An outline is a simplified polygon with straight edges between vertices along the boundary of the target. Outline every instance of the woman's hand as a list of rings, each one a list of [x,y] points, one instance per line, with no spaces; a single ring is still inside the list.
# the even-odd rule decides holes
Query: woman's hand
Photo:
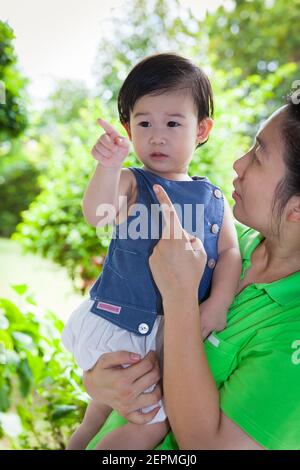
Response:
[[[188,234],[182,227],[175,210],[168,196],[162,187],[158,185],[154,185],[154,190],[158,200],[160,202],[165,224],[163,228],[162,237],[155,247],[149,261],[151,271],[155,282],[161,294],[164,301],[174,298],[177,292],[182,298],[182,292],[186,296],[193,298],[198,297],[198,292],[199,284],[206,266],[207,256],[202,243],[199,239]]]
[[[160,371],[156,355],[152,350],[141,360],[139,356],[125,351],[116,352],[104,354],[98,361],[92,370],[85,372],[83,379],[84,385],[88,393],[93,399],[114,409],[127,420],[136,424],[144,424],[151,421],[160,408],[158,407],[146,414],[136,410],[157,404],[162,395],[160,386],[158,384],[151,393],[142,393],[148,388],[158,383],[160,379]],[[130,365],[127,369],[122,367],[123,364]]]

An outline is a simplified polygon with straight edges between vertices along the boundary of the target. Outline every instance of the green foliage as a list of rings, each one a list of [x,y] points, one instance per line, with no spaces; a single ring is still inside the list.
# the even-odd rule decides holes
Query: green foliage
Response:
[[[250,74],[257,73],[266,74],[274,72],[279,66],[291,62],[300,63],[300,37],[298,28],[300,20],[300,0],[292,0],[288,2],[284,0],[232,0],[232,7],[228,9],[228,3],[223,5],[215,12],[210,14],[207,19],[209,34],[209,53],[213,66],[230,72],[233,67],[239,67],[243,72],[244,77]]]
[[[19,418],[21,425],[20,433],[12,439],[13,448],[21,449],[63,449],[72,430],[77,427],[82,418],[88,399],[82,388],[80,375],[70,355],[62,347],[60,338],[63,324],[53,312],[42,312],[27,291],[27,287],[22,285],[12,287],[19,295],[19,300],[16,304],[7,299],[0,298],[0,413],[0,424],[5,431],[3,412],[10,411]]]
[[[12,42],[14,38],[13,31],[7,23],[0,21],[0,79],[1,93],[3,90],[2,88],[4,84],[5,94],[5,104],[0,99],[0,142],[12,138],[14,138],[24,131],[27,125],[27,118],[23,103],[24,97],[24,88],[26,84],[26,81],[19,72],[16,67],[16,58]]]
[[[134,64],[148,54],[169,51],[181,53],[206,69],[212,80],[216,106],[214,129],[207,143],[196,151],[190,167],[190,174],[205,175],[222,188],[229,200],[232,188],[232,162],[251,146],[251,141],[260,124],[282,103],[294,80],[299,78],[299,40],[300,0],[288,2],[281,0],[231,0],[202,20],[193,15],[179,0],[134,0],[126,3],[103,28],[96,69],[98,88],[89,93],[82,83],[67,80],[58,82],[46,108],[31,118],[31,125],[25,136],[8,144],[7,140],[19,134],[26,126],[26,116],[21,103],[25,82],[16,69],[16,59],[12,43],[14,36],[10,27],[0,21],[0,78],[6,85],[7,104],[0,106],[0,140],[5,141],[0,148],[0,234],[9,236],[22,211],[22,220],[13,236],[28,250],[40,253],[66,267],[77,285],[84,290],[88,285],[83,280],[92,280],[100,273],[110,236],[103,230],[99,233],[85,222],[81,208],[82,196],[96,164],[89,152],[102,131],[95,123],[99,115],[123,132],[117,118],[116,97],[121,83]],[[17,305],[6,299],[0,299],[0,436],[6,432],[5,417],[11,412],[21,419],[22,431],[11,443],[16,448],[63,449],[68,436],[81,419],[88,397],[83,393],[79,374],[70,356],[62,349],[60,339],[62,323],[54,314],[41,312],[23,285],[14,287],[21,297]],[[138,164],[132,152],[124,165],[129,166]],[[100,94],[100,100],[91,98]]]
[[[72,120],[79,119],[80,115],[80,110],[86,106],[90,94],[84,83],[74,80],[58,80],[55,85],[55,89],[50,95],[48,99],[48,104],[41,116],[40,126],[47,127],[51,126],[53,130],[57,123],[69,122]]]
[[[18,140],[14,140],[9,147],[9,152],[2,155],[0,150],[0,236],[8,237],[14,232],[17,225],[21,220],[21,211],[25,210],[37,195],[40,190],[38,183],[39,170],[32,160],[26,154],[26,148],[23,141]]]
[[[203,66],[209,62],[206,53],[206,40],[207,32],[204,24],[200,24],[193,16],[190,10],[184,6],[179,0],[136,0],[131,2],[124,3],[119,15],[115,13],[111,19],[105,23],[102,33],[102,37],[96,62],[96,73],[99,78],[98,87],[100,91],[102,100],[110,107],[115,105],[118,92],[124,79],[135,64],[146,56],[154,53],[170,51],[183,54],[192,59]]]
[[[38,171],[34,166],[26,157],[24,153],[23,143],[19,142],[16,138],[23,132],[27,125],[27,118],[24,106],[24,89],[27,81],[21,76],[16,66],[17,60],[13,45],[14,33],[7,23],[0,21],[0,236],[10,236],[20,219],[20,212],[25,209],[38,193],[37,178]]]
[[[23,221],[18,226],[13,238],[21,242],[24,247],[28,250],[42,254],[67,268],[76,286],[85,289],[81,279],[94,279],[99,273],[108,244],[109,240],[105,230],[100,231],[97,236],[96,229],[92,227],[84,220],[81,205],[84,190],[95,167],[95,161],[91,155],[90,151],[99,134],[100,130],[96,123],[97,117],[101,115],[111,120],[103,111],[97,102],[89,102],[87,107],[80,110],[80,119],[56,125],[53,135],[40,136],[40,145],[47,148],[47,157],[46,168],[39,180],[42,191],[32,203],[27,211],[22,212]],[[134,158],[130,157],[127,164],[134,164]],[[116,121],[112,121],[120,131],[121,127]]]

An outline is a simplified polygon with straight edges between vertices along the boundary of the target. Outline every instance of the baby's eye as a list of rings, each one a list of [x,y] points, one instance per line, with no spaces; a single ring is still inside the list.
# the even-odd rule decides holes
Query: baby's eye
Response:
[[[177,122],[173,121],[169,121],[167,124],[168,127],[177,127],[181,125]]]
[[[147,128],[148,126],[149,128],[151,124],[149,123],[151,122],[146,121],[143,121],[139,123],[139,126]]]

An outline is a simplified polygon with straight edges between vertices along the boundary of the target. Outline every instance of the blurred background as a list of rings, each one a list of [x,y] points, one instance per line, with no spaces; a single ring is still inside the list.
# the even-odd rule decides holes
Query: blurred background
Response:
[[[196,152],[190,168],[190,174],[206,175],[224,190],[231,203],[232,162],[248,148],[261,122],[283,102],[296,80],[300,80],[300,0],[202,0],[87,0],[77,3],[70,0],[29,0],[22,2],[15,0],[1,0],[0,13],[0,449],[63,449],[70,434],[82,418],[88,398],[82,387],[80,372],[60,344],[60,334],[65,320],[87,292],[90,285],[100,272],[109,241],[105,236],[98,238],[94,229],[84,221],[81,209],[81,198],[95,166],[90,150],[101,132],[96,124],[97,117],[102,116],[123,132],[117,118],[116,97],[120,84],[134,64],[149,53],[171,51],[180,53],[204,68],[211,79],[215,96],[215,126],[208,144]],[[138,164],[131,153],[125,166]]]

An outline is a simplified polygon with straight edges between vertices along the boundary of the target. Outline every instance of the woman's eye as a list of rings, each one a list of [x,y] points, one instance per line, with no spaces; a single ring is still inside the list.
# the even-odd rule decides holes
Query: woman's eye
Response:
[[[181,125],[177,122],[173,121],[170,121],[167,123],[168,127],[177,127]]]
[[[256,161],[257,163],[261,163],[260,162],[257,155],[257,149],[253,149],[252,156],[253,154],[253,161]]]
[[[144,122],[140,122],[139,125],[139,126],[147,128],[148,127],[150,127],[150,122],[146,121],[142,121]]]

